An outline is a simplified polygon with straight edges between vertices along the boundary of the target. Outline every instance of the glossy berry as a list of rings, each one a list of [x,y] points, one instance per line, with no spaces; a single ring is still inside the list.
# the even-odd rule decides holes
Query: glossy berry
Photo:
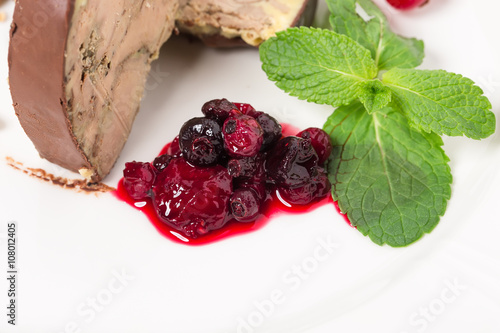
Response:
[[[233,186],[235,189],[243,187],[249,187],[255,190],[261,200],[264,200],[266,197],[266,186],[267,176],[265,166],[265,156],[261,156],[260,153],[255,160],[255,166],[252,175],[244,175],[233,179]]]
[[[229,156],[237,158],[256,156],[262,146],[264,133],[258,122],[253,118],[249,116],[241,114],[239,115],[235,114],[226,119],[223,126],[224,147]]]
[[[228,118],[232,110],[238,109],[238,107],[224,98],[225,99],[215,99],[208,102],[203,105],[202,110],[203,113],[206,117],[216,121],[220,124],[224,122],[226,118]]]
[[[245,103],[234,103],[234,104],[243,114],[251,116],[255,118],[257,116],[263,112],[256,111],[256,110],[252,105]]]
[[[266,166],[267,175],[270,181],[278,186],[293,187],[302,186],[311,181],[312,173],[318,164],[318,157],[312,146],[310,140],[292,136],[279,140],[267,157]]]
[[[251,222],[256,220],[259,215],[260,211],[260,200],[258,194],[251,188],[239,188],[231,195],[230,202],[231,212],[233,216],[237,221],[242,222]]]
[[[282,136],[282,128],[278,121],[267,113],[263,113],[256,117],[257,122],[260,124],[264,132],[263,143],[263,148],[267,148],[270,145],[278,141]]]
[[[261,126],[264,132],[264,139],[262,148],[264,148],[280,139],[282,134],[282,130],[281,126],[278,121],[268,114],[261,111],[256,111],[250,104],[238,103],[234,103],[240,110],[244,114],[256,119]]]
[[[155,158],[152,164],[153,164],[154,168],[159,172],[163,171],[168,165],[172,159],[173,158],[172,156],[167,154],[163,154]]]
[[[207,166],[216,164],[223,150],[223,144],[221,130],[219,125],[216,121],[202,117],[198,118],[194,118],[186,122],[182,127],[179,134],[179,144],[184,157],[188,161],[192,164],[198,166]]]
[[[329,136],[324,130],[318,128],[309,128],[297,134],[297,136],[305,139],[309,139],[312,145],[318,156],[318,164],[323,165],[330,155],[332,150],[331,140]]]
[[[253,179],[247,179],[243,178],[241,179],[233,179],[233,188],[236,189],[245,188],[252,189],[257,195],[257,197],[262,204],[267,197],[268,191],[266,187],[266,183],[263,181],[261,181]]]
[[[257,170],[257,166],[256,157],[247,157],[249,158],[233,159],[229,160],[227,166],[228,171],[231,176],[235,178],[238,177],[252,177]]]
[[[218,165],[210,167],[198,167],[190,165],[184,158],[177,158],[172,160],[159,176],[153,189],[153,203],[158,216],[166,223],[192,238],[200,236],[211,230],[219,229],[227,222],[229,211],[229,199],[232,193],[232,180],[226,169],[222,166]]]
[[[137,162],[133,161],[125,164],[125,168],[123,172],[124,177],[123,184],[125,189],[130,196],[131,197],[136,200],[141,200],[147,198],[149,193],[148,193],[152,186],[155,181],[155,177],[156,175],[154,170],[150,163]]]
[[[307,205],[315,200],[324,198],[330,193],[331,185],[324,170],[324,169],[317,167],[310,171],[311,177],[310,181],[301,186],[293,187],[277,187],[277,190],[283,199],[290,204],[295,205]]]
[[[322,168],[317,168],[318,173],[314,176],[313,180],[317,187],[316,192],[315,194],[317,198],[323,198],[330,194],[331,192],[331,184],[328,178],[327,172]]]
[[[422,6],[428,2],[428,0],[387,0],[389,4],[395,8],[402,10],[409,10]]]
[[[312,202],[314,200],[317,187],[315,183],[307,183],[301,186],[293,188],[282,187],[278,187],[277,190],[284,201],[292,205],[305,205]]]

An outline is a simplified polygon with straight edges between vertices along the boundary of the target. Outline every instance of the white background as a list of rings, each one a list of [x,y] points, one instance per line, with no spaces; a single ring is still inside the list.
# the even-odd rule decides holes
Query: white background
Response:
[[[500,219],[498,211],[500,204],[500,134],[479,142],[463,138],[445,138],[445,145],[454,177],[453,192],[447,212],[434,231],[410,247],[399,249],[378,246],[347,225],[331,205],[304,215],[276,218],[260,231],[201,247],[186,247],[163,238],[142,214],[108,194],[100,195],[74,193],[29,177],[7,166],[4,159],[7,155],[31,167],[39,167],[58,175],[75,176],[41,159],[20,126],[14,113],[8,88],[7,47],[13,0],[0,7],[7,15],[7,21],[0,23],[0,332],[365,332],[500,332]],[[150,160],[176,133],[184,121],[200,114],[200,107],[206,100],[225,97],[234,101],[246,101],[286,122],[302,127],[321,126],[332,110],[328,107],[309,104],[288,96],[268,81],[261,70],[257,49],[215,50],[175,38],[162,49],[161,59],[154,64],[148,91],[128,142],[106,183],[116,187],[125,161]],[[424,8],[406,13],[389,10],[383,0],[377,0],[388,14],[395,32],[425,40],[426,58],[421,68],[444,69],[465,75],[479,84],[493,104],[493,111],[499,116],[500,94],[500,3],[493,0],[431,0]],[[18,292],[17,327],[7,326],[6,227],[10,220],[18,223]],[[336,243],[331,254],[319,246],[326,242]],[[300,276],[292,270],[303,265],[308,272]],[[123,283],[115,278],[121,273],[130,276]],[[88,305],[96,298],[98,312]]]

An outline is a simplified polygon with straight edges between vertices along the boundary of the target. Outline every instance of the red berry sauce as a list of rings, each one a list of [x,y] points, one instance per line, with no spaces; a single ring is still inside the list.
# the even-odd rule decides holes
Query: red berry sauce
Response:
[[[330,193],[331,185],[328,178],[325,163],[332,150],[331,137],[320,128],[308,128],[300,132],[292,126],[280,124],[275,118],[244,103],[232,103],[225,99],[215,99],[204,104],[201,110],[204,116],[189,119],[181,128],[177,137],[163,149],[153,162],[129,162],[125,164],[124,177],[119,183],[116,196],[146,214],[158,230],[165,236],[176,241],[193,245],[206,244],[226,237],[259,229],[273,216],[283,213],[302,213],[310,211],[321,205],[332,201]]]
[[[175,242],[194,246],[205,245],[227,238],[240,235],[258,230],[265,226],[272,217],[276,217],[285,214],[303,214],[314,210],[325,205],[333,203],[338,210],[338,204],[329,196],[321,200],[313,202],[307,205],[299,205],[293,206],[282,202],[276,194],[268,196],[261,210],[261,215],[256,221],[248,223],[242,223],[233,219],[228,222],[220,229],[214,230],[203,236],[195,239],[185,237],[182,233],[163,222],[157,215],[150,197],[140,200],[133,199],[123,187],[123,177],[117,186],[117,190],[113,193],[117,198],[142,212],[147,216],[158,232],[167,238]],[[172,143],[168,143],[161,151],[160,155],[172,152]],[[288,125],[282,125],[284,129],[292,129],[288,133],[297,133],[296,129],[292,126]],[[351,225],[346,216],[347,215],[343,215],[347,222]]]

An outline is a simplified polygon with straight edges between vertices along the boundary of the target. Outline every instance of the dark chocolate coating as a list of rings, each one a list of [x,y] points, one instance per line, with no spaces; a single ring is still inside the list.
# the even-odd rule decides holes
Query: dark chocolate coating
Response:
[[[108,155],[103,156],[107,165],[103,168],[93,152],[85,154],[84,149],[88,152],[89,145],[81,141],[81,129],[78,139],[74,133],[77,126],[69,111],[75,104],[71,98],[66,96],[66,86],[70,78],[65,77],[66,53],[79,50],[67,50],[68,40],[75,9],[75,0],[17,0],[11,29],[8,61],[10,86],[14,109],[24,130],[42,157],[67,169],[77,172],[83,169],[91,182],[100,181],[109,171],[126,139],[128,132],[115,141],[119,142]],[[207,45],[219,47],[231,47],[248,45],[240,38],[228,39],[219,35],[201,37]],[[310,24],[314,16],[317,0],[304,0],[304,4],[293,25]],[[131,123],[138,106],[127,114]],[[110,145],[100,144],[103,140],[99,139],[94,143],[100,147],[110,147]],[[73,75],[82,75],[82,81],[90,79],[78,72]],[[150,59],[157,52],[152,49]],[[163,28],[158,26],[159,32]],[[149,69],[148,64],[144,68]]]
[[[11,39],[9,49],[9,78],[14,107],[20,123],[42,157],[72,171],[78,171],[90,181],[97,182],[109,173],[125,143],[129,134],[142,97],[151,62],[156,59],[161,45],[170,35],[173,28],[175,13],[178,7],[177,0],[157,0],[144,2],[132,0],[122,1],[88,0],[77,5],[76,0],[17,0],[11,31]]]
[[[70,170],[77,171],[82,168],[92,168],[87,158],[79,147],[71,129],[71,125],[66,112],[67,107],[64,86],[64,57],[67,38],[75,0],[17,0],[11,29],[8,61],[9,67],[9,82],[15,111],[24,130],[33,142],[41,157]]]

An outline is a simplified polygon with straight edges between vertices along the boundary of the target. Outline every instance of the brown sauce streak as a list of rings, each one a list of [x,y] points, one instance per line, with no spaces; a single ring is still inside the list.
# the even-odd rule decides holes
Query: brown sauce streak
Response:
[[[44,170],[39,168],[32,168],[26,167],[21,163],[16,161],[10,157],[6,157],[7,164],[11,167],[24,173],[30,176],[34,177],[61,187],[67,189],[75,190],[76,192],[97,193],[105,193],[113,191],[116,191],[116,189],[105,184],[100,182],[98,183],[89,183],[83,179],[69,179],[61,177],[58,177],[52,174],[48,173]]]

